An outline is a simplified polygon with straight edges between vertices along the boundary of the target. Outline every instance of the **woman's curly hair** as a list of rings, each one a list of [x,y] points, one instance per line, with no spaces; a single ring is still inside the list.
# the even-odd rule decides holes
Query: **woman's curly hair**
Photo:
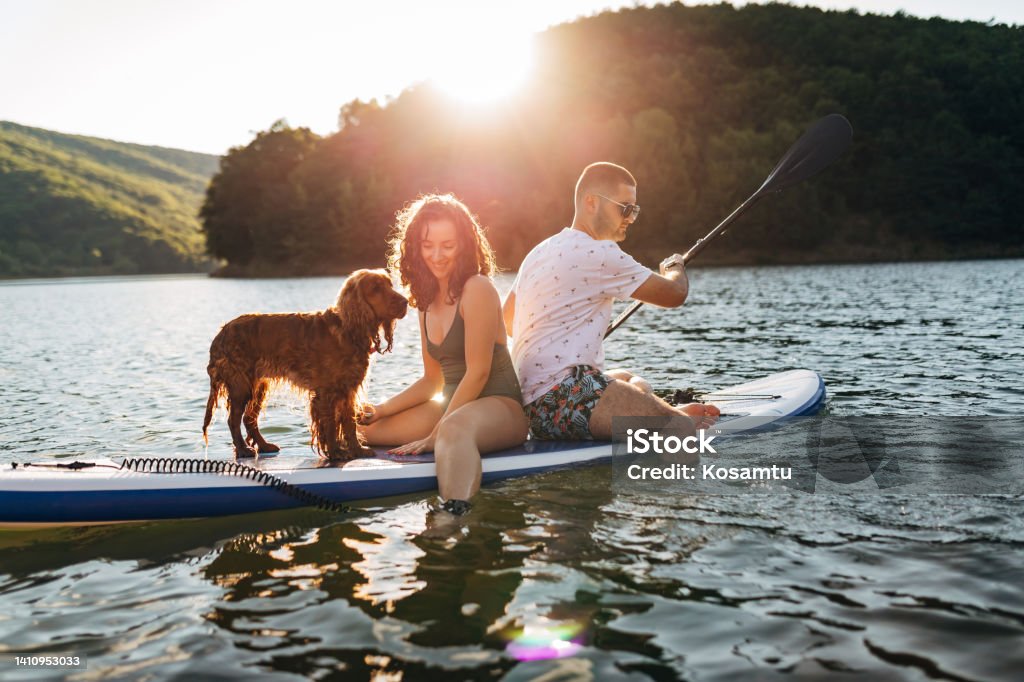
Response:
[[[427,223],[438,220],[449,220],[455,225],[459,249],[456,264],[448,284],[447,303],[453,303],[461,297],[464,284],[469,277],[478,274],[489,276],[497,271],[493,252],[477,219],[464,204],[452,194],[424,194],[398,212],[388,242],[388,269],[399,277],[402,285],[410,291],[409,301],[417,310],[425,311],[438,295],[438,283],[423,259],[421,247]]]

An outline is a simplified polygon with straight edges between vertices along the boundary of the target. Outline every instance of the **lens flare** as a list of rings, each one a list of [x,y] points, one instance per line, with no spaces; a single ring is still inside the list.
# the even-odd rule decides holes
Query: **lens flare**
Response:
[[[483,105],[500,101],[513,95],[525,85],[532,73],[533,63],[532,42],[528,36],[496,34],[479,36],[469,45],[461,44],[458,49],[445,52],[436,50],[433,59],[435,63],[430,81],[443,92],[467,104],[474,105]]]
[[[509,643],[506,649],[507,653],[519,661],[531,661],[552,659],[568,657],[576,654],[583,648],[583,644],[573,639],[579,632],[581,628],[575,625],[564,625],[560,626],[528,626]]]

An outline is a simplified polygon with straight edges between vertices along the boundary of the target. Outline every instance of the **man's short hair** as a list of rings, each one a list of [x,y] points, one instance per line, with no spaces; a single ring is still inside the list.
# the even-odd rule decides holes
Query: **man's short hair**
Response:
[[[597,162],[589,165],[582,172],[577,183],[575,193],[575,203],[578,208],[586,194],[594,192],[603,193],[609,193],[617,190],[620,183],[635,187],[637,183],[634,177],[628,170],[621,166],[610,162]]]

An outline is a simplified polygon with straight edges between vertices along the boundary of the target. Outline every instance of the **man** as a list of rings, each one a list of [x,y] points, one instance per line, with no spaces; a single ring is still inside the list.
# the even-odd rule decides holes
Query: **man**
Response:
[[[617,246],[639,214],[637,184],[631,173],[621,166],[601,161],[585,168],[576,185],[573,225],[537,245],[525,258],[502,308],[506,329],[513,339],[513,359],[521,385],[534,439],[611,439],[611,416],[689,416],[697,429],[709,426],[718,415],[717,407],[695,404],[676,409],[653,395],[647,383],[625,371],[604,372],[603,338],[610,321],[613,300],[631,298],[669,309],[683,305],[689,291],[682,255],[675,254],[661,262],[659,274],[647,269]]]

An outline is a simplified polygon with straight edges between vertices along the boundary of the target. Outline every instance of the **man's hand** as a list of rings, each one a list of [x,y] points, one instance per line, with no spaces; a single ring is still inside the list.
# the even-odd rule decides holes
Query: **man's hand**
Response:
[[[678,253],[670,256],[661,262],[659,268],[659,274],[651,273],[650,277],[633,292],[632,299],[666,308],[673,308],[683,305],[688,294],[688,279],[685,269],[684,257]]]
[[[680,254],[676,253],[663,260],[660,264],[659,272],[663,276],[669,276],[669,273],[683,273],[672,278],[674,279],[679,276],[685,276],[685,262],[684,257]]]

